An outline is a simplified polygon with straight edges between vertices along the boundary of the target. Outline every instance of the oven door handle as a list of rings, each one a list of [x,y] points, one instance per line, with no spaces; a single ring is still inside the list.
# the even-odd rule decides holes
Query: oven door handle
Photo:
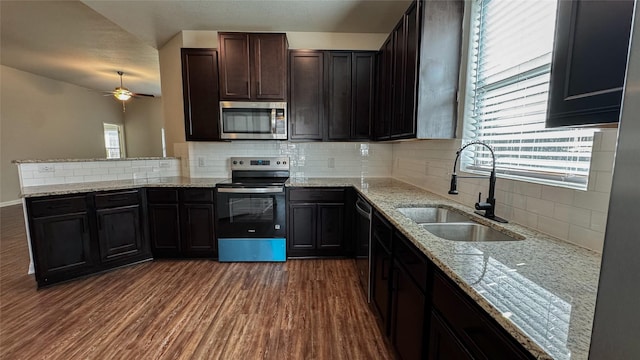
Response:
[[[218,193],[238,193],[243,194],[241,193],[254,194],[268,194],[283,193],[285,188],[279,187],[268,187],[246,188],[228,188],[217,188]]]

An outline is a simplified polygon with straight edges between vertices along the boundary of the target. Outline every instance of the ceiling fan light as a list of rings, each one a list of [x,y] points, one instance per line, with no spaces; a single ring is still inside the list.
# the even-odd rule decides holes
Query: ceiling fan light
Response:
[[[116,88],[113,93],[114,97],[119,100],[122,101],[126,101],[131,98],[132,94],[128,89],[120,87],[121,88]]]

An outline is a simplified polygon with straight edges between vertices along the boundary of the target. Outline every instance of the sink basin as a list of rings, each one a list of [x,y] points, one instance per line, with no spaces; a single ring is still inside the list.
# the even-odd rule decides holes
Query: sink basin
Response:
[[[397,208],[398,211],[407,217],[419,224],[430,223],[436,223],[467,222],[471,221],[468,217],[443,207],[432,206],[434,207],[413,207]]]
[[[476,223],[433,223],[429,224],[421,224],[422,227],[433,234],[441,238],[454,241],[516,241],[524,239],[523,237],[516,238],[484,225]]]

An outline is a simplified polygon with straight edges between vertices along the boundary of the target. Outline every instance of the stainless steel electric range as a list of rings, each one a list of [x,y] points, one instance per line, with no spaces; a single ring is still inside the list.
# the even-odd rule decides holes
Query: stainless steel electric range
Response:
[[[286,261],[286,220],[285,183],[289,177],[289,157],[235,157],[230,159],[232,178],[225,182],[219,183],[216,188],[216,208],[219,262],[231,262]]]

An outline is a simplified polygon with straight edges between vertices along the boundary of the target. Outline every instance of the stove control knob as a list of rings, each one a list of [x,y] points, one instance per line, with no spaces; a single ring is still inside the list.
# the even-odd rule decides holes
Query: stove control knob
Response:
[[[233,161],[233,164],[236,165],[237,163],[237,161]]]
[[[277,165],[280,165],[282,163],[279,161],[277,161]]]
[[[285,161],[283,161],[283,165],[286,165],[287,162]]]
[[[241,161],[239,162],[241,166],[242,165],[244,164],[244,161]]]

